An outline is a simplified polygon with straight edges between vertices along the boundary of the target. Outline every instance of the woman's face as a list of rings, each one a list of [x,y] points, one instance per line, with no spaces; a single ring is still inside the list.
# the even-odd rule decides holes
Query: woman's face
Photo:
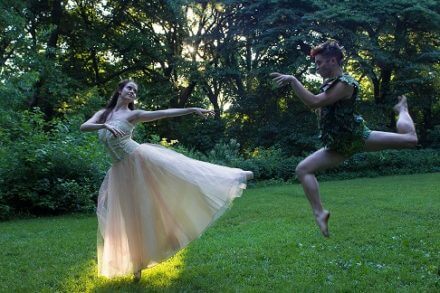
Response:
[[[119,98],[123,99],[127,99],[131,101],[134,101],[137,97],[137,93],[138,87],[136,83],[130,81],[124,86],[120,92]]]

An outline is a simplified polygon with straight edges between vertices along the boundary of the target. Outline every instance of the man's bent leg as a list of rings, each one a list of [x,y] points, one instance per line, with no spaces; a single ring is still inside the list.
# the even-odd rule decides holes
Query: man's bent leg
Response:
[[[298,164],[296,171],[297,176],[303,187],[305,193],[312,207],[315,218],[320,229],[324,236],[329,237],[328,226],[328,221],[330,214],[329,212],[323,209],[319,192],[319,184],[316,178],[315,173],[320,170],[322,170],[336,166],[346,159],[347,157],[328,149],[323,148],[310,155]]]

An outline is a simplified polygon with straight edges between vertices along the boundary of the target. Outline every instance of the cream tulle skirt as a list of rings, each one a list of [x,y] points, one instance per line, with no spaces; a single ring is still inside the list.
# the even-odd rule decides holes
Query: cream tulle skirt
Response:
[[[119,162],[114,163],[106,175],[99,193],[97,212],[99,226],[98,233],[98,271],[100,275],[111,277],[130,274],[158,263],[171,256],[197,237],[219,216],[225,211],[232,199],[241,195],[242,189],[246,188],[246,176],[243,170],[216,165],[195,160],[161,146],[149,144],[142,144],[132,153]]]

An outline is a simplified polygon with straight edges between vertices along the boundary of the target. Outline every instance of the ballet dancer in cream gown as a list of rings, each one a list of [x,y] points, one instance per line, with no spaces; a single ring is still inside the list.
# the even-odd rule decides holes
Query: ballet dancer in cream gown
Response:
[[[166,259],[195,239],[217,218],[224,212],[234,198],[240,196],[247,180],[253,177],[253,172],[208,163],[192,159],[162,146],[148,143],[140,144],[132,140],[132,132],[137,123],[185,115],[194,113],[204,117],[211,115],[213,111],[197,108],[170,109],[154,111],[134,110],[134,101],[137,97],[137,84],[130,80],[124,80],[119,84],[106,108],[99,111],[81,126],[82,131],[98,131],[100,141],[104,144],[113,161],[100,188],[97,207],[98,225],[98,273],[103,276],[112,277],[134,274],[135,280],[139,280],[142,269],[150,267]]]

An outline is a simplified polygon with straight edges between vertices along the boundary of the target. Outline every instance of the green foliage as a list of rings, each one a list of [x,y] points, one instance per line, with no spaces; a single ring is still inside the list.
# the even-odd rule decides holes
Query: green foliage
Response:
[[[244,149],[279,147],[285,152],[297,157],[316,148],[316,124],[311,122],[315,118],[288,89],[276,90],[267,74],[273,71],[291,73],[301,79],[309,89],[316,93],[317,81],[309,78],[308,70],[312,62],[308,55],[311,47],[329,37],[337,38],[344,46],[347,58],[345,69],[359,78],[366,87],[363,100],[374,100],[376,105],[367,105],[366,121],[381,121],[379,129],[390,130],[395,126],[391,106],[397,94],[409,93],[411,106],[423,146],[429,146],[428,132],[440,123],[438,108],[440,85],[438,34],[440,22],[440,12],[435,0],[406,0],[353,2],[341,1],[324,2],[320,1],[240,1],[230,0],[219,3],[182,0],[176,1],[88,1],[84,2],[60,1],[49,2],[4,0],[1,4],[0,30],[2,37],[0,48],[1,105],[11,103],[18,110],[28,110],[28,105],[37,106],[44,112],[46,120],[77,114],[87,117],[104,105],[115,84],[122,78],[134,78],[140,85],[139,107],[150,110],[172,107],[211,106],[216,112],[216,121],[204,125],[189,119],[155,123],[152,133],[179,141],[187,147],[207,152],[220,140],[236,138]]]
[[[438,125],[434,127],[434,129],[428,131],[428,138],[427,138],[432,146],[432,147],[440,149],[440,125]]]
[[[322,174],[321,177],[331,179],[337,178],[340,179],[355,178],[359,176],[366,177],[373,177],[396,174],[411,174],[420,173],[439,172],[440,168],[440,154],[437,149],[421,149],[419,150],[391,150],[369,153],[360,153],[355,155],[351,158],[343,163],[341,166],[327,171]]]
[[[50,213],[87,208],[87,193],[95,194],[108,163],[103,151],[95,145],[97,141],[95,134],[79,134],[78,125],[104,105],[118,81],[125,78],[133,78],[140,85],[138,108],[149,110],[196,106],[215,109],[215,119],[203,121],[194,115],[149,123],[136,128],[136,140],[146,141],[154,134],[168,142],[178,140],[172,147],[189,156],[254,171],[259,180],[292,180],[295,166],[305,156],[318,148],[316,115],[301,103],[289,87],[276,89],[268,74],[273,71],[295,74],[312,93],[317,93],[320,81],[308,73],[311,66],[310,48],[328,38],[336,38],[346,49],[344,69],[356,77],[364,88],[361,94],[360,111],[371,129],[394,131],[395,117],[391,107],[398,94],[407,93],[411,114],[415,121],[421,145],[427,148],[439,148],[440,102],[439,30],[440,26],[440,7],[436,0],[348,1],[302,1],[272,0],[243,1],[231,0],[219,2],[182,0],[176,1],[22,1],[2,0],[0,6],[3,12],[0,16],[0,174],[0,217],[18,213]],[[338,169],[324,173],[323,177],[369,176],[399,172],[429,172],[438,168],[435,150],[413,152],[388,152],[356,156]],[[38,107],[44,115],[32,113],[34,107]],[[61,191],[66,198],[54,196]]]
[[[319,173],[319,177],[325,180],[344,179],[360,177],[374,177],[386,175],[401,174],[409,174],[439,172],[440,168],[440,154],[437,149],[421,149],[417,150],[389,150],[378,152],[356,154],[352,157],[344,162],[338,167]],[[244,170],[254,171],[255,179],[259,181],[273,180],[278,181],[289,181],[296,180],[295,170],[297,165],[307,154],[300,156],[291,156],[282,151],[282,149],[273,147],[267,149],[263,148],[258,148],[249,153],[245,156],[240,153],[240,144],[235,140],[231,139],[230,141],[217,143],[212,150],[205,155],[194,151],[188,151],[181,145],[173,146],[174,149],[196,159],[206,160],[212,163],[240,168]]]
[[[0,204],[4,207],[1,214],[4,219],[13,214],[35,215],[52,214],[89,210],[93,208],[100,182],[104,175],[104,169],[107,165],[105,156],[97,151],[97,141],[96,136],[78,135],[79,120],[73,117],[65,122],[57,121],[46,123],[41,112],[36,109],[35,111],[27,111],[11,115],[2,121],[2,139],[0,162]]]
[[[6,219],[14,215],[36,215],[55,214],[93,209],[99,187],[109,165],[109,161],[102,148],[97,147],[98,143],[96,134],[79,134],[78,127],[81,121],[77,116],[65,121],[45,122],[42,113],[37,110],[14,114],[3,111],[0,135],[2,141],[0,152],[0,218]],[[240,150],[241,146],[236,140],[220,141],[206,154],[187,148],[176,140],[168,140],[157,135],[151,135],[149,141],[168,147],[193,158],[219,164],[253,171],[257,181],[288,181],[295,180],[295,167],[305,156],[291,156],[280,148],[257,148],[243,155]],[[440,168],[440,156],[437,150],[424,149],[420,150],[385,151],[376,153],[367,153],[357,154],[337,168],[319,174],[322,179],[340,179],[364,176],[370,177],[393,174],[408,174],[428,172],[438,172]]]
[[[210,162],[218,164],[225,165],[235,162],[239,160],[244,160],[240,153],[240,144],[236,140],[232,139],[228,142],[221,142],[215,145],[213,149],[208,153],[208,158]]]

